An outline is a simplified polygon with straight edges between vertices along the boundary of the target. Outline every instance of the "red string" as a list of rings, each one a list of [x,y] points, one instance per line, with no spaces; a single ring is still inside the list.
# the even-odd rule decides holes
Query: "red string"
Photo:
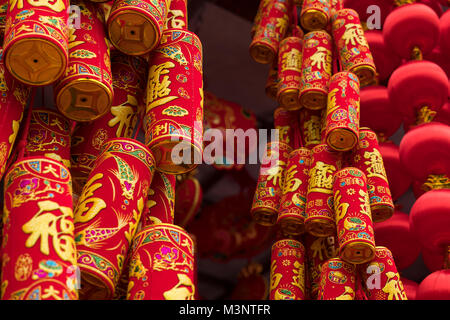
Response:
[[[17,147],[18,151],[18,156],[17,160],[19,161],[20,160],[24,157],[25,149],[27,141],[28,133],[32,115],[32,111],[36,94],[36,88],[33,88],[32,90],[30,103],[29,104],[27,116],[23,132],[22,131],[22,136],[19,142]]]

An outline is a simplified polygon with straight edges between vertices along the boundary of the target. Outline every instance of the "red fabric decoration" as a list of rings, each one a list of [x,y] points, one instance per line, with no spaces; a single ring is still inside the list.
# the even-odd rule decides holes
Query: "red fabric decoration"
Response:
[[[284,181],[283,194],[281,199],[280,210],[277,222],[285,232],[286,234],[295,235],[301,234],[305,231],[306,207],[306,198],[308,186],[309,175],[309,171],[311,163],[312,152],[306,148],[300,148],[291,152],[289,156],[289,160],[284,173]]]
[[[423,247],[421,251],[421,255],[424,263],[427,268],[430,272],[434,272],[445,268],[445,256],[447,253],[447,248],[438,247],[434,248],[427,248]]]
[[[40,156],[50,158],[62,163],[68,168],[70,168],[70,153],[71,139],[70,135],[71,127],[71,121],[69,120],[57,111],[42,108],[40,109],[33,109],[27,137],[27,142],[24,155],[27,157],[31,157]]]
[[[274,119],[274,128],[279,130],[279,141],[288,145],[292,148],[296,147],[295,146],[295,142],[298,138],[295,133],[295,128],[298,124],[298,111],[289,111],[281,107],[275,109],[273,117]]]
[[[9,300],[77,300],[78,296],[72,274],[76,273],[76,254],[73,219],[71,177],[67,168],[57,161],[43,157],[30,157],[14,163],[5,176],[3,221],[2,262],[1,283],[6,284],[2,289],[2,299]]]
[[[24,85],[13,77],[7,70],[2,59],[0,61],[0,75],[3,81],[0,82],[0,87],[2,90],[2,96],[0,100],[1,119],[0,124],[0,180],[3,176],[6,169],[8,159],[10,156],[19,131],[20,125],[22,121],[24,111],[30,95],[30,88]],[[0,56],[4,53],[0,48]]]
[[[416,300],[450,300],[450,284],[449,286],[450,278],[450,270],[441,270],[433,273],[428,276],[420,283],[417,291]]]
[[[361,127],[367,127],[373,130],[379,137],[380,142],[385,139],[391,137],[400,127],[402,123],[402,116],[396,112],[389,99],[388,89],[383,86],[370,86],[365,88],[361,89],[360,96],[361,113],[360,124]]]
[[[339,257],[347,262],[355,264],[361,264],[369,261],[374,257],[375,251],[375,243],[373,225],[369,201],[369,196],[367,188],[367,180],[365,175],[361,170],[352,167],[348,167],[337,171],[334,175],[333,189],[335,217],[337,229],[337,234],[339,242]]]
[[[327,112],[326,117],[326,139],[328,146],[337,151],[348,151],[357,145],[359,134],[360,106],[360,84],[357,76],[350,72],[339,72],[332,76],[329,87]]]
[[[443,10],[438,0],[420,0],[417,2],[419,2],[428,6],[435,11],[435,12],[440,18],[443,13]]]
[[[416,300],[416,297],[419,284],[411,280],[401,277],[401,281],[403,285],[404,289],[405,292],[408,300]]]
[[[300,112],[300,130],[302,133],[301,135],[304,147],[311,149],[318,145],[322,143],[322,122],[323,118],[322,116],[325,110],[310,110],[303,108]]]
[[[408,300],[399,274],[391,252],[388,248],[377,246],[376,248],[375,257],[369,263],[365,264],[361,270],[363,281],[366,287],[368,300]]]
[[[166,2],[170,2],[169,9],[167,14],[167,18],[165,20],[165,29],[188,29],[188,17],[187,4],[187,0],[173,0],[167,1]],[[162,8],[162,4],[161,2],[161,10]]]
[[[365,30],[364,34],[371,51],[374,61],[378,75],[378,81],[382,82],[388,79],[392,73],[401,63],[401,58],[392,51],[391,47],[387,46],[384,40],[382,30]],[[365,2],[356,0],[360,3]]]
[[[416,236],[423,247],[431,249],[438,250],[445,248],[450,242],[450,190],[443,189],[445,190],[432,190],[427,192],[417,199],[410,211],[410,219],[411,229]]]
[[[122,0],[114,1],[107,23],[109,38],[114,46],[119,50],[129,55],[142,55],[148,53],[158,45],[160,41],[168,13],[169,0],[164,0],[151,1],[147,0],[136,0],[132,3]]]
[[[103,150],[96,161],[77,204],[74,215],[75,225],[75,239],[77,246],[78,261],[84,286],[80,291],[80,296],[84,299],[109,299],[113,297],[130,246],[144,209],[154,170],[154,158],[148,149],[142,144],[130,139],[121,138],[112,139],[104,145]]]
[[[277,100],[280,105],[281,106],[289,110],[299,110],[302,106],[299,100],[299,93],[302,74],[302,55],[303,41],[301,36],[293,35],[283,39],[280,43],[278,54],[278,73],[279,81],[277,95]]]
[[[368,85],[374,84],[376,79],[376,71],[374,61],[368,44],[357,12],[351,9],[343,9],[335,13],[332,18],[332,29],[334,41],[338,52],[340,65],[343,71],[348,71],[354,73],[359,78],[359,82],[362,88]]]
[[[332,56],[333,44],[332,37],[324,29],[307,33],[303,38],[304,43],[302,57],[302,72],[300,98],[301,105],[308,109],[314,110],[321,109],[325,109],[327,105],[327,97],[329,84],[332,74]]]
[[[198,180],[194,177],[189,177],[184,180],[176,187],[175,208],[175,224],[180,226],[186,229],[199,211],[202,204],[203,192],[202,188]]]
[[[69,0],[64,0],[51,3],[45,2],[31,2],[25,1],[9,5],[6,18],[6,26],[3,45],[4,53],[3,60],[10,74],[20,81],[29,85],[43,86],[51,84],[61,77],[67,69],[69,56],[68,49],[68,37],[69,35],[67,23],[69,16],[68,17]]]
[[[396,8],[387,17],[383,27],[383,35],[387,45],[391,47],[394,52],[399,56],[405,59],[410,59],[413,49],[418,48],[424,56],[432,51],[434,47],[438,44],[439,36],[439,18],[435,12],[429,7],[423,4],[417,3],[409,5],[404,5]]]
[[[303,1],[300,19],[301,26],[308,31],[321,30],[325,30],[328,25],[330,18],[331,5],[331,1],[304,0]]]
[[[444,54],[443,56],[447,58],[450,53],[450,11],[448,10],[441,16],[440,21],[440,47]]]
[[[268,75],[265,86],[265,92],[267,96],[271,99],[276,101],[277,99],[277,95],[278,87],[280,80],[278,76],[278,61],[274,60],[269,70]]]
[[[355,265],[346,262],[338,258],[332,258],[323,264],[321,270],[318,296],[318,300],[355,300],[356,282],[356,270]]]
[[[158,170],[170,174],[179,174],[188,172],[194,169],[202,159],[203,137],[203,88],[202,45],[200,39],[191,31],[179,29],[167,29],[163,33],[160,45],[152,52],[149,63],[150,67],[147,85],[147,104],[145,120],[145,140],[148,147],[154,154]],[[183,154],[180,164],[176,164],[173,160],[172,150],[176,147],[182,146],[181,150],[175,151],[176,155]]]
[[[391,141],[387,141],[379,144],[379,149],[382,156],[384,165],[386,172],[392,197],[394,201],[398,199],[408,190],[411,185],[412,181],[411,177],[405,169],[400,160],[399,151],[399,147]]]
[[[183,229],[175,225],[167,224],[157,224],[145,228],[136,235],[133,240],[129,270],[129,280],[127,296],[127,300],[193,300],[196,294],[195,271],[195,248],[193,240],[189,234]]]
[[[386,221],[374,224],[375,237],[377,245],[387,247],[392,253],[397,267],[399,271],[406,269],[416,261],[421,251],[421,247],[414,233],[410,229],[409,215],[400,211],[396,211],[392,217]]]
[[[76,0],[71,4],[79,6],[81,14],[78,18],[80,19],[80,25],[85,27],[73,27],[69,28],[69,58],[67,69],[63,77],[61,77],[55,85],[55,102],[60,112],[68,118],[77,121],[91,121],[99,118],[106,114],[111,107],[113,96],[113,91],[110,56],[107,40],[104,27],[104,18],[97,6],[90,1],[86,0]]]
[[[312,149],[312,157],[309,175],[307,198],[305,226],[307,232],[313,235],[323,237],[332,235],[336,233],[336,229],[335,216],[333,204],[333,174],[342,167],[342,163],[341,154],[333,150],[324,144],[320,144]]]
[[[357,12],[362,22],[366,22],[371,15],[371,13],[367,12],[368,7],[374,4],[373,0],[344,0],[344,7],[353,9]],[[380,0],[375,3],[380,9],[381,17],[381,24],[383,25],[385,20],[388,15],[394,8],[394,4],[392,0]]]
[[[284,239],[278,241],[273,244],[271,254],[270,287],[270,300],[305,300],[305,248],[301,242],[293,239]]]
[[[382,156],[379,149],[377,137],[375,133],[371,130],[366,128],[360,128],[359,143],[353,151],[351,165],[360,169],[365,174],[367,179],[371,213],[373,222],[379,222],[384,221],[390,218],[394,211],[394,207]]]

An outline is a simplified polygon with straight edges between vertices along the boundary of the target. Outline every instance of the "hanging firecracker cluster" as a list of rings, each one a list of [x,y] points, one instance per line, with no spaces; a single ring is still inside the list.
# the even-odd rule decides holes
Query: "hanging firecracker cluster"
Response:
[[[0,156],[0,174],[4,182],[1,249],[1,299],[63,300],[86,299],[193,299],[198,297],[196,270],[197,249],[194,238],[180,225],[191,219],[201,201],[201,190],[194,203],[187,199],[179,204],[179,209],[190,213],[175,220],[175,192],[179,188],[187,195],[198,182],[190,174],[199,162],[192,161],[202,154],[203,112],[202,46],[198,37],[188,29],[187,1],[181,0],[91,2],[86,0],[68,1],[31,1],[26,0],[2,5],[0,11],[3,43],[0,66],[1,115]],[[53,94],[56,108],[51,108],[45,98],[48,88]],[[182,162],[173,159],[172,151],[181,145]],[[35,108],[39,91],[42,98],[40,108]],[[141,130],[146,140],[140,141]]]
[[[415,296],[414,286],[404,287],[399,272],[412,264],[422,249],[448,265],[449,232],[447,200],[449,184],[448,146],[450,134],[444,106],[449,97],[448,77],[442,69],[448,65],[448,39],[441,35],[449,33],[449,13],[443,14],[440,21],[431,4],[407,3],[400,1],[380,1],[382,30],[368,30],[366,10],[374,1],[352,1],[306,0],[298,2],[286,0],[261,1],[253,26],[250,55],[256,62],[270,66],[265,93],[279,104],[274,113],[274,127],[279,130],[279,139],[268,143],[260,171],[251,211],[254,220],[263,226],[273,226],[281,231],[272,247],[270,282],[270,299],[400,300]],[[395,209],[394,202],[408,190],[414,180],[419,182],[427,192],[419,198],[408,215]],[[436,280],[449,275],[445,270],[424,281],[424,289],[418,289],[418,297],[448,297],[448,290]],[[403,124],[407,133],[399,146],[388,140]],[[442,57],[441,63],[423,60],[437,47]],[[446,123],[428,123],[438,116]]]

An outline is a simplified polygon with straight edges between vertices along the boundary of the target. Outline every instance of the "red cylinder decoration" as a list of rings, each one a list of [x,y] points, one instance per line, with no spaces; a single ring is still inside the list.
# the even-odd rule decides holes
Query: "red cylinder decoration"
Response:
[[[278,142],[269,142],[266,147],[266,151],[261,163],[260,171],[256,189],[251,210],[252,219],[263,226],[271,226],[275,224],[277,220],[283,188],[284,173],[292,148],[285,143],[276,141]]]
[[[8,5],[9,1],[3,0],[0,3],[0,38],[2,42],[4,37],[5,32],[6,20]]]
[[[278,86],[280,82],[280,78],[278,76],[278,61],[274,60],[269,71],[265,86],[265,92],[267,96],[268,97],[273,100],[277,100],[277,98]]]
[[[328,102],[326,118],[326,132],[325,132],[327,144],[336,151],[348,151],[357,145],[358,141],[359,133],[360,105],[360,98],[359,81],[355,74],[348,72],[340,72],[333,75],[330,82],[328,97]]]
[[[278,54],[278,72],[279,82],[277,90],[277,98],[279,105],[289,110],[296,110],[301,108],[299,97],[300,84],[302,72],[302,37],[293,35],[283,39],[280,43]]]
[[[269,6],[271,5],[271,1],[264,0],[260,0],[258,8],[256,14],[254,18],[252,28],[250,34],[252,39],[253,38],[262,21],[263,16],[267,14],[268,12]]]
[[[306,148],[311,149],[318,145],[322,143],[321,130],[322,132],[322,116],[323,110],[314,110],[302,109],[300,112],[300,130],[302,133],[303,143]]]
[[[134,237],[129,270],[129,280],[127,298],[129,300],[193,300],[196,293],[194,270],[194,266],[195,262],[194,257],[194,242],[190,235],[183,229],[178,226],[169,224],[157,224],[145,228]]]
[[[312,152],[306,148],[300,148],[290,152],[289,159],[284,174],[284,180],[283,193],[281,200],[280,209],[277,222],[279,224],[286,234],[295,235],[302,234],[305,230],[304,222],[306,218],[306,197],[309,177],[308,172],[310,167]]]
[[[280,142],[288,145],[292,147],[296,138],[295,131],[295,127],[297,123],[298,119],[298,111],[289,111],[281,107],[275,109],[273,116],[274,120],[274,127],[278,132],[278,138]]]
[[[161,43],[152,53],[150,60],[150,66],[147,85],[147,104],[145,126],[145,142],[155,157],[157,169],[163,172],[171,174],[180,174],[193,170],[202,159],[203,129],[203,89],[202,66],[202,45],[198,37],[193,33],[187,30],[177,29],[169,29],[163,32]],[[173,159],[179,158],[181,153],[183,159]]]
[[[427,276],[419,285],[416,296],[416,300],[450,300],[450,288],[449,284],[450,280],[450,270],[447,269],[434,272]]]
[[[99,156],[84,187],[75,210],[75,239],[77,246],[78,261],[84,286],[80,293],[81,298],[100,299],[107,299],[112,298],[121,273],[128,250],[140,220],[148,194],[148,189],[152,181],[154,166],[154,160],[152,155],[144,145],[133,140],[132,139],[112,139],[104,144],[103,151]]]
[[[56,111],[45,109],[33,109],[28,132],[24,155],[27,157],[35,157],[39,156],[53,159],[60,162],[68,168],[70,168],[71,162],[70,164],[71,126],[71,122],[61,114]]]
[[[338,258],[331,258],[322,265],[320,277],[318,296],[318,300],[355,300],[356,290],[356,270],[355,266]]]
[[[11,2],[8,8],[6,19],[5,35],[3,44],[5,65],[13,76],[20,81],[29,85],[43,86],[53,83],[65,72],[68,62],[68,34],[67,27],[69,1],[66,0],[52,2],[28,1],[21,1]]]
[[[322,1],[318,0],[303,0],[302,8],[300,18],[300,22],[303,28],[307,30],[307,31],[322,30],[326,29],[330,19],[331,4],[331,0],[326,0]]]
[[[71,178],[68,169],[59,162],[43,157],[28,157],[14,163],[5,177],[4,196],[5,201],[3,215],[2,268],[1,279],[2,285],[2,299],[7,300],[78,300],[78,295],[73,275],[76,271],[76,251],[74,237]]]
[[[429,7],[424,4],[416,3],[413,4],[400,6],[393,10],[387,17],[383,27],[383,36],[388,46],[390,46],[395,53],[402,58],[407,59],[416,58],[417,56],[426,55],[438,44],[439,34],[439,18],[435,12]]]
[[[400,279],[403,285],[406,296],[408,300],[416,300],[417,292],[419,284],[411,280],[401,277],[401,279]]]
[[[333,235],[336,231],[335,217],[333,203],[333,174],[341,168],[342,163],[341,154],[332,150],[325,144],[315,146],[312,150],[312,157],[309,174],[307,197],[305,227],[307,232],[313,235],[323,237]]]
[[[104,31],[104,27],[103,16],[98,8],[89,1],[78,0],[73,3],[80,7],[80,29],[75,26],[69,28],[69,61],[67,69],[63,77],[58,80],[55,89],[55,96],[56,104],[61,113],[70,119],[77,121],[92,121],[104,115],[110,109],[113,97],[113,93],[111,69],[109,50]]]
[[[327,98],[329,83],[332,73],[332,49],[333,44],[331,36],[324,30],[310,32],[305,35],[303,40],[302,67],[302,72],[300,98],[300,104],[306,108],[314,110],[321,109],[325,109],[327,105]]]
[[[72,163],[72,173],[75,193],[80,193],[89,173],[92,169],[94,162],[101,150],[102,145],[107,141],[113,138],[131,138],[133,134],[139,118],[144,112],[145,106],[143,94],[147,78],[147,63],[143,58],[124,55],[119,50],[112,53],[112,68],[114,96],[111,109],[102,117],[94,121],[87,123],[79,123],[72,137],[71,157]]]
[[[338,255],[338,242],[335,236],[325,237],[316,237],[309,234],[305,234],[305,244],[307,268],[307,281],[309,288],[309,298],[313,300],[317,300],[317,296],[320,284],[320,277],[322,265],[323,263],[332,258],[336,258]]]
[[[167,13],[167,17],[165,20],[165,29],[188,29],[188,19],[187,4],[187,0],[173,0],[167,1],[165,2],[170,2],[169,8]]]
[[[148,196],[146,212],[142,218],[142,228],[143,228],[149,225],[158,224],[173,224],[174,220],[175,192],[176,176],[162,173],[156,172],[148,192]]]
[[[305,300],[305,249],[303,245],[300,241],[292,239],[283,239],[274,243],[272,247],[271,256],[270,285],[270,300]]]
[[[421,247],[414,233],[411,231],[409,219],[409,215],[400,211],[396,211],[392,217],[386,221],[374,224],[375,237],[377,245],[389,248],[392,253],[394,260],[399,271],[401,271],[412,265],[417,259],[421,251]]]
[[[276,61],[277,54],[280,42],[284,38],[288,28],[291,9],[291,5],[290,1],[280,0],[271,0],[270,4],[267,5],[261,17],[261,22],[257,26],[251,43],[249,49],[251,57],[257,62],[263,64],[269,64]]]
[[[2,93],[0,97],[0,111],[2,109],[0,125],[0,179],[2,178],[5,172],[8,158],[10,157],[23,117],[24,110],[30,95],[30,89],[18,81],[10,75],[2,61],[0,61],[0,89]],[[0,49],[0,57],[4,51]]]
[[[160,41],[168,13],[169,0],[158,0],[154,1],[144,0],[134,0],[130,1],[124,0],[116,0],[113,5],[107,23],[109,38],[114,46],[119,50],[128,55],[143,55],[148,53],[152,50],[157,47]]]
[[[344,9],[337,12],[332,18],[332,25],[333,35],[339,56],[339,60],[342,70],[354,73],[359,79],[361,88],[374,83],[376,79],[376,70],[373,58],[368,44],[357,12],[351,9]]]
[[[381,155],[376,134],[371,130],[367,128],[360,128],[359,143],[353,152],[352,159],[352,166],[359,168],[365,175],[367,179],[371,213],[373,222],[379,222],[384,221],[390,218],[394,211],[394,206],[384,165],[382,155]]]
[[[366,287],[367,295],[369,300],[408,300],[396,266],[391,251],[385,247],[377,246],[376,249],[374,258],[370,262],[363,266],[364,267],[361,272]]]
[[[339,257],[347,262],[355,264],[361,264],[369,261],[374,257],[375,251],[375,243],[373,226],[367,189],[367,181],[366,177],[362,171],[353,167],[347,167],[335,173],[333,186],[334,198],[334,206],[336,217],[337,232],[339,243]]]
[[[175,224],[181,226],[179,227],[185,228],[192,222],[196,215],[199,211],[202,204],[203,193],[202,188],[199,181],[194,177],[188,177],[179,184],[176,188],[176,194],[178,195],[175,199]]]
[[[387,142],[379,144],[379,149],[382,156],[392,196],[394,201],[398,199],[408,190],[412,183],[411,175],[409,175],[400,161],[399,152],[399,147],[392,142],[388,140]]]

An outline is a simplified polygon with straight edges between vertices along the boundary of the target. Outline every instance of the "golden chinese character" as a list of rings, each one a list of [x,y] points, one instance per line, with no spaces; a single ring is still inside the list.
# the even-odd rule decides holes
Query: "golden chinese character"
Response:
[[[370,160],[363,162],[368,166],[367,171],[367,177],[377,177],[382,179],[386,181],[387,183],[387,178],[382,156],[378,149],[374,149],[373,152],[368,152],[367,150],[364,154],[364,158]]]
[[[345,25],[346,29],[342,38],[345,40],[345,46],[347,46],[350,42],[352,46],[355,46],[357,42],[359,45],[368,47],[368,44],[364,35],[364,30],[363,30],[361,25],[359,24],[354,24],[350,23]]]
[[[309,181],[308,192],[321,192],[332,193],[333,174],[336,170],[336,167],[332,165],[326,164],[322,161],[318,161],[315,165],[310,171],[310,177]]]
[[[166,74],[168,74],[170,69],[175,67],[175,63],[168,61],[158,65],[154,65],[150,68],[149,73],[149,77],[147,85],[147,98],[150,103],[147,107],[147,112],[155,107],[171,101],[177,98],[177,96],[168,96],[171,92],[170,86],[171,82]]]
[[[285,182],[283,188],[283,194],[285,194],[289,192],[295,192],[299,188],[302,183],[303,182],[299,179],[294,177],[298,172],[296,164],[295,165],[291,167],[286,171]]]
[[[74,219],[76,223],[81,223],[89,221],[95,217],[102,209],[106,208],[106,203],[102,199],[93,197],[94,192],[98,189],[102,187],[101,183],[93,183],[97,180],[102,179],[104,174],[98,173],[89,180],[84,187],[81,195],[74,215]],[[93,205],[89,207],[90,203]]]

